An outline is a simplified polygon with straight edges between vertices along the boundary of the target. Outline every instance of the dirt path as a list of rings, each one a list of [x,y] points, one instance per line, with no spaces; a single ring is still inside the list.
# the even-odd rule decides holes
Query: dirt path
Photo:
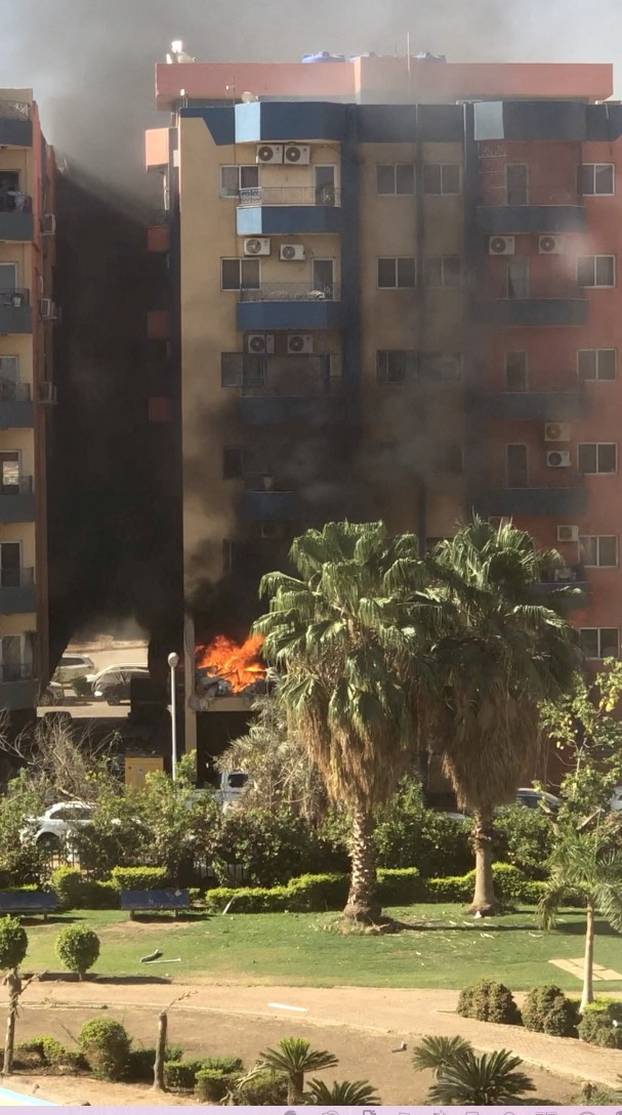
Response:
[[[576,1089],[576,1081],[588,1080],[615,1087],[622,1068],[622,1052],[600,1049],[575,1040],[550,1037],[517,1028],[476,1022],[456,1016],[457,991],[339,988],[327,989],[193,984],[187,988],[157,983],[79,983],[59,982],[32,983],[26,993],[20,1029],[74,1037],[85,1019],[100,1010],[112,1010],[139,1044],[152,1045],[157,1011],[187,990],[189,997],[171,1011],[172,1041],[198,1052],[239,1054],[248,1064],[270,1042],[288,1034],[310,1035],[313,1041],[337,1052],[346,1078],[370,1077],[386,1103],[421,1103],[428,1083],[411,1070],[409,1053],[391,1053],[404,1041],[410,1047],[421,1034],[463,1035],[482,1051],[508,1047],[543,1073],[533,1073],[541,1097],[564,1104]]]

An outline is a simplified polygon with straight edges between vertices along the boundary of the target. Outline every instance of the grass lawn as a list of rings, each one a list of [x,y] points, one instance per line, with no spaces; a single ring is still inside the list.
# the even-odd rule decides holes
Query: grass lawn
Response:
[[[576,959],[582,955],[584,919],[580,911],[564,911],[554,932],[546,934],[537,929],[533,910],[527,909],[498,918],[475,921],[466,915],[462,906],[429,904],[391,911],[412,927],[396,935],[370,936],[337,932],[337,914],[244,914],[188,917],[177,922],[159,915],[132,922],[124,911],[77,911],[44,923],[32,919],[26,926],[30,944],[24,970],[59,972],[62,968],[53,948],[61,924],[80,923],[94,928],[101,937],[101,955],[93,971],[102,975],[123,977],[152,976],[190,983],[192,979],[285,985],[460,988],[482,977],[496,977],[515,990],[526,990],[534,985],[553,982],[570,991],[580,991],[580,980],[548,963],[551,958]],[[622,973],[622,938],[600,920],[597,928],[596,963]],[[140,957],[160,948],[165,959],[181,958],[181,963],[140,964]],[[597,991],[622,991],[622,981],[615,983],[597,983]]]

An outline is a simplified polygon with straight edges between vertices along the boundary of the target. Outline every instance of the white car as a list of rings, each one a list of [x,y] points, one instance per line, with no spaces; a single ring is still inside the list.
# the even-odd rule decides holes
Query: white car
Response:
[[[622,785],[619,785],[614,788],[610,802],[610,809],[614,812],[622,812]]]
[[[21,831],[20,836],[23,842],[32,838],[38,846],[52,848],[56,847],[67,838],[75,827],[80,827],[89,823],[94,809],[94,805],[78,801],[68,801],[51,805],[39,818],[31,818],[27,827]]]
[[[73,654],[62,656],[53,675],[53,681],[62,685],[69,684],[77,678],[85,677],[90,681],[95,673],[95,667],[92,659],[85,655]]]

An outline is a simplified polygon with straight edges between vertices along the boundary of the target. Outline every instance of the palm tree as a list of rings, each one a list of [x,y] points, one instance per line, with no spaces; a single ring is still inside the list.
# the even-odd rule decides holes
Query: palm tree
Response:
[[[432,1070],[438,1078],[447,1068],[452,1065],[463,1055],[473,1051],[471,1044],[460,1036],[449,1037],[443,1036],[425,1035],[415,1047],[413,1053],[413,1065],[416,1071]]]
[[[538,551],[530,535],[507,524],[497,528],[477,519],[437,546],[433,558],[443,591],[454,604],[447,629],[435,648],[436,663],[444,682],[444,694],[433,713],[433,749],[440,753],[445,771],[452,783],[460,806],[474,814],[473,839],[476,861],[476,879],[472,910],[484,914],[493,912],[495,905],[492,865],[493,815],[496,806],[511,801],[525,773],[532,770],[539,745],[539,705],[543,699],[553,699],[570,687],[579,658],[575,633],[554,608],[554,596],[543,600],[541,590],[543,573],[560,559],[554,553]]]
[[[622,854],[620,850],[620,826],[614,814],[604,818],[597,814],[580,824],[570,820],[556,825],[556,842],[549,860],[550,875],[539,908],[539,918],[545,929],[554,926],[556,913],[564,900],[571,896],[580,896],[585,905],[586,915],[583,985],[580,1011],[584,1012],[587,1006],[594,1001],[593,976],[595,928],[596,913],[599,909],[617,931],[622,933]]]
[[[269,1049],[260,1055],[258,1068],[266,1068],[285,1075],[288,1081],[288,1091],[287,1104],[292,1105],[303,1103],[304,1078],[307,1073],[319,1071],[338,1065],[338,1059],[327,1051],[313,1050],[308,1040],[292,1037],[281,1039],[277,1049]]]
[[[298,577],[272,572],[262,579],[260,594],[270,598],[269,612],[257,621],[254,629],[266,637],[264,653],[282,672],[279,694],[327,788],[331,800],[347,804],[352,817],[350,891],[344,914],[355,921],[375,922],[382,912],[376,896],[376,859],[373,810],[390,797],[404,771],[412,765],[417,744],[416,693],[423,683],[426,643],[421,630],[436,617],[439,604],[424,592],[428,576],[425,562],[418,558],[416,539],[411,534],[389,539],[383,523],[350,524],[329,522],[321,531],[312,528],[294,541],[289,555]]]
[[[378,1105],[382,1104],[380,1098],[376,1095],[374,1087],[367,1081],[349,1081],[335,1082],[330,1086],[319,1080],[315,1079],[310,1082],[308,1094],[313,1104],[357,1107],[355,1106]]]
[[[430,1089],[427,1098],[428,1102],[435,1105],[469,1105],[494,1106],[510,1104],[522,1097],[524,1093],[534,1090],[533,1082],[525,1073],[516,1070],[522,1063],[521,1058],[513,1055],[506,1049],[478,1056],[470,1049],[457,1057],[452,1064],[447,1066]]]

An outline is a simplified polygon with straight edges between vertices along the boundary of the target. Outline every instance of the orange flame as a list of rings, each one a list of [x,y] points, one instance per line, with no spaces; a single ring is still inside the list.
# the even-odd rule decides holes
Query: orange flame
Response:
[[[208,646],[199,646],[196,651],[197,668],[205,670],[212,676],[228,681],[234,692],[239,693],[266,676],[266,668],[261,659],[261,649],[265,639],[260,635],[249,636],[241,645],[223,635],[218,635]]]

